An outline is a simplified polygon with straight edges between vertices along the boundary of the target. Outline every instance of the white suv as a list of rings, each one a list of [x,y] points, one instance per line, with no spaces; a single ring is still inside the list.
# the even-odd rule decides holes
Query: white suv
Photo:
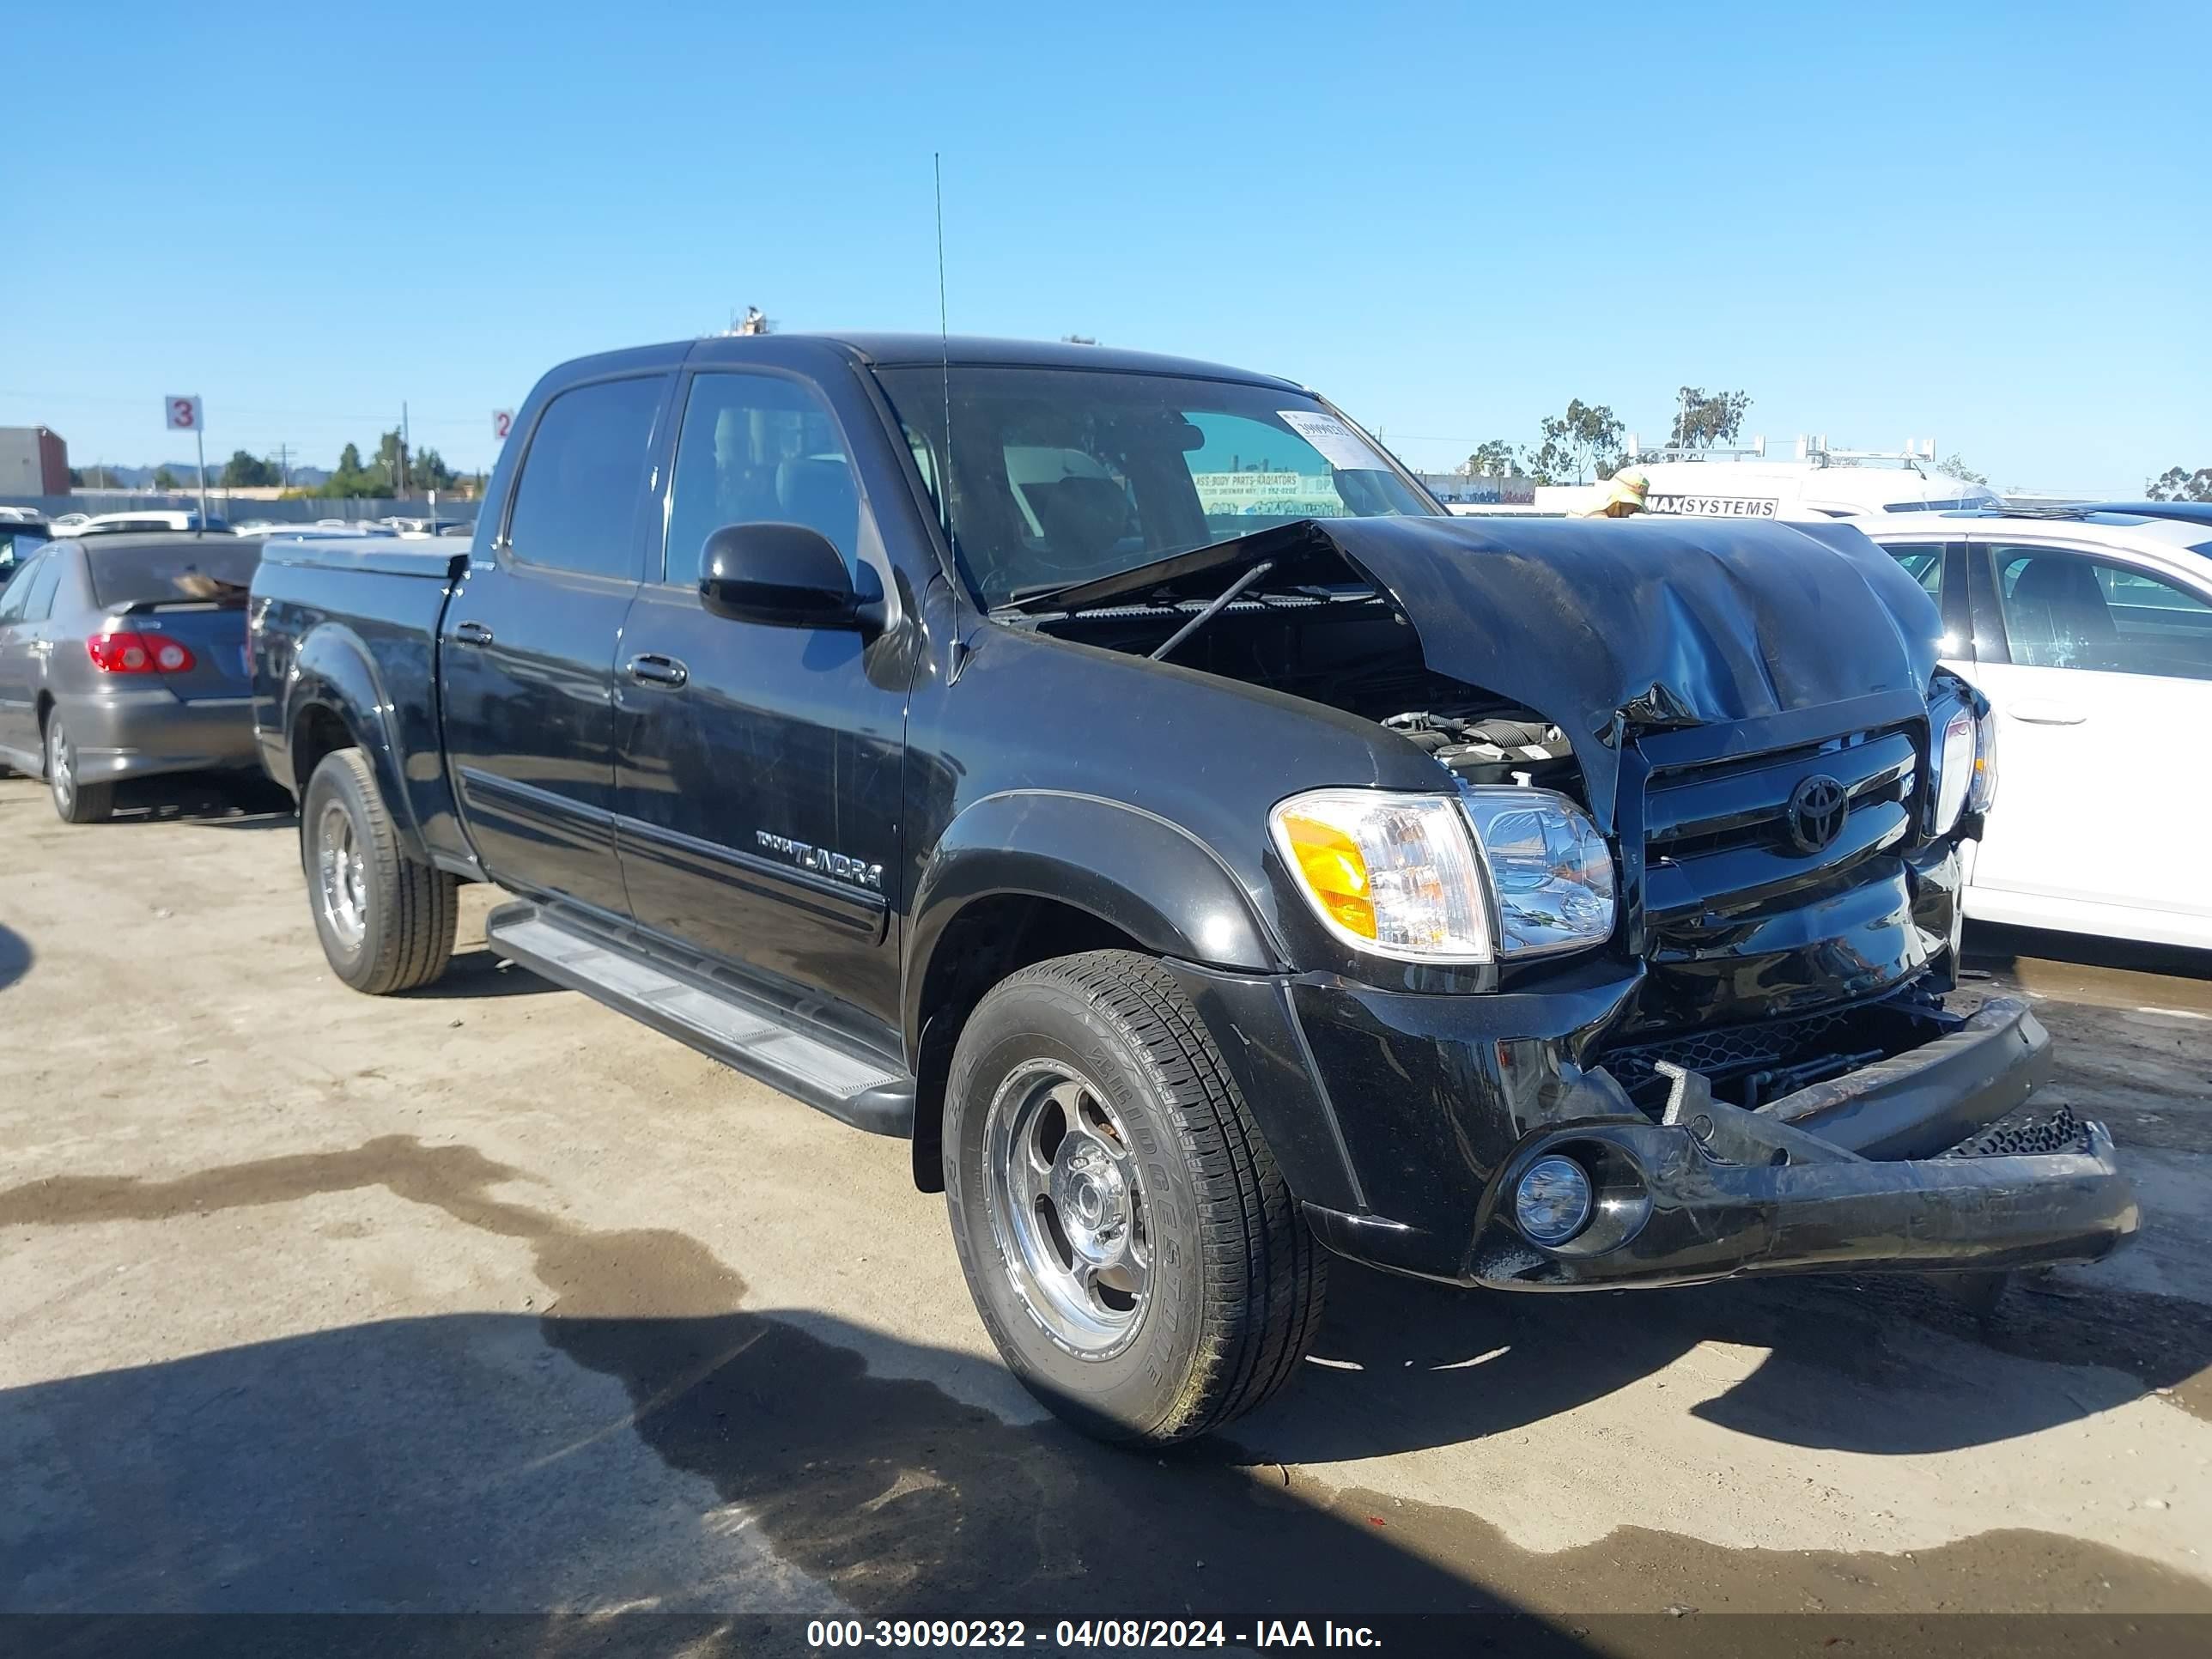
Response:
[[[1998,713],[1998,792],[1984,842],[1970,849],[1966,915],[1975,919],[2212,949],[2212,860],[2205,857],[2205,826],[2212,822],[2212,771],[2201,760],[2212,720],[2212,526],[2108,511],[2029,515],[1940,514],[1903,522],[1862,521],[1860,527],[1922,581],[1942,608],[1943,660],[1987,695]]]

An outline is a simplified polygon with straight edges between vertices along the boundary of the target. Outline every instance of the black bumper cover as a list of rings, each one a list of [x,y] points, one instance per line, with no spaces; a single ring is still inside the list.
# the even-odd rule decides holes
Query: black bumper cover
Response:
[[[1748,1273],[1832,1271],[1982,1271],[2100,1258],[2135,1233],[2136,1203],[2102,1125],[2075,1125],[2061,1148],[2015,1155],[1967,1155],[1976,1133],[2021,1114],[2050,1073],[2050,1037],[2023,1002],[1994,1000],[1956,1029],[1897,1055],[1747,1110],[1713,1100],[1702,1076],[1670,1068],[1672,1095],[1659,1122],[1637,1109],[1607,1073],[1561,1061],[1557,1042],[1454,1028],[1428,1034],[1437,1074],[1417,1075],[1421,1044],[1403,998],[1379,1047],[1373,999],[1358,998],[1366,1052],[1390,1058],[1401,1090],[1385,1091],[1372,1064],[1348,1077],[1330,1054],[1350,1051],[1304,1015],[1316,1012],[1293,993],[1296,1042],[1306,1078],[1345,1164],[1337,1192],[1318,1193],[1291,1172],[1310,1226],[1336,1252],[1374,1265],[1471,1285],[1536,1291],[1686,1285]],[[1530,1163],[1553,1152],[1577,1158],[1592,1175],[1599,1195],[1594,1218],[1576,1237],[1550,1249],[1525,1239],[1512,1221],[1512,1191]],[[1437,1113],[1442,1119],[1418,1146],[1414,1123]],[[1516,1093],[1513,1075],[1534,1071],[1541,1083]],[[1449,1020],[1486,999],[1454,998]],[[1249,1045],[1262,1021],[1247,1018],[1237,1033]],[[1313,1162],[1309,1144],[1289,1164]]]

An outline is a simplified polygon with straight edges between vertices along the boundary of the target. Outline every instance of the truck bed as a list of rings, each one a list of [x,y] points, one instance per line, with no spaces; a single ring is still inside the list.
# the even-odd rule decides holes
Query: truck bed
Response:
[[[448,868],[472,872],[475,860],[456,818],[443,756],[436,669],[441,625],[448,595],[468,566],[465,543],[366,538],[270,539],[255,578],[249,628],[256,736],[264,767],[276,781],[298,793],[331,738],[326,722],[341,720],[349,739],[368,752],[410,855]]]

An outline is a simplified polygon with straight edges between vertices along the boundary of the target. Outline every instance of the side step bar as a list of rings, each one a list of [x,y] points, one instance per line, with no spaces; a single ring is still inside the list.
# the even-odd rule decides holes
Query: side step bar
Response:
[[[502,905],[486,919],[486,942],[499,954],[560,985],[577,990],[859,1129],[910,1139],[914,1122],[916,1080],[895,1064],[813,1029],[798,1012],[726,984],[708,985],[677,974],[590,932],[563,925],[530,901]]]

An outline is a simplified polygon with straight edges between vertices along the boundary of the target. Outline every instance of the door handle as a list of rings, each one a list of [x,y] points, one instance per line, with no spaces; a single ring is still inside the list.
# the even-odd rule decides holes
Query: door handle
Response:
[[[494,642],[494,632],[489,627],[473,621],[463,621],[456,626],[453,636],[457,643],[476,646],[489,645]]]
[[[2026,723],[2056,726],[2075,726],[2086,723],[2087,716],[2086,712],[2073,705],[2050,699],[2022,698],[2011,702],[2006,710],[2013,718]]]
[[[688,683],[688,669],[682,662],[658,653],[645,653],[632,658],[626,665],[626,671],[631,678],[639,683],[671,689],[681,688]]]

